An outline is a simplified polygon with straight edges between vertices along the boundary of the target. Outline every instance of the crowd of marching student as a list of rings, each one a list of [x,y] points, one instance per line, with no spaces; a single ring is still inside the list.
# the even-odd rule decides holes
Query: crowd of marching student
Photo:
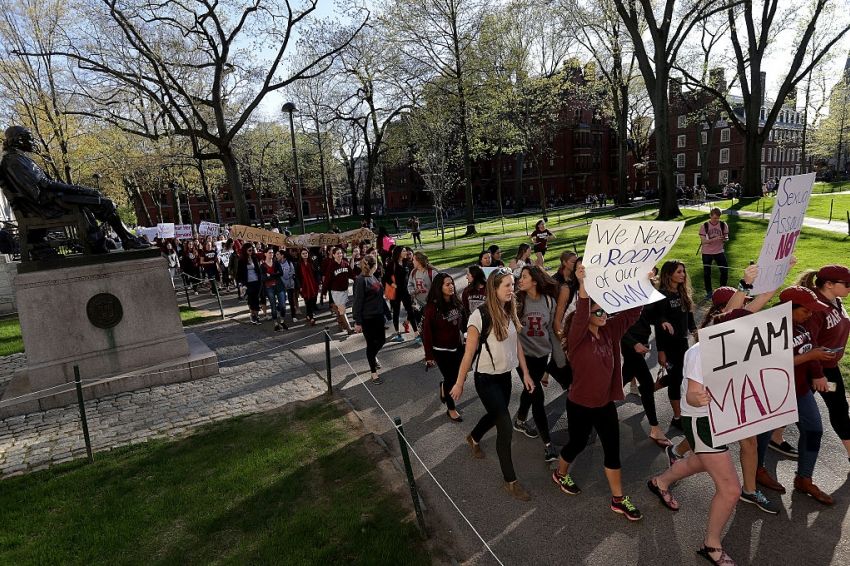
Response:
[[[530,237],[506,263],[498,245],[483,251],[466,273],[467,285],[459,295],[452,276],[433,267],[424,253],[399,245],[382,229],[375,243],[362,242],[343,247],[282,250],[226,240],[220,247],[233,253],[223,262],[230,279],[246,294],[253,321],[258,321],[263,295],[273,311],[290,303],[294,314],[301,296],[309,323],[313,323],[317,297],[327,295],[341,331],[364,334],[372,383],[381,383],[379,355],[390,329],[391,341],[405,342],[404,334],[413,331],[412,345],[423,347],[425,365],[440,372],[439,396],[451,421],[464,422],[456,406],[471,371],[476,392],[486,412],[466,436],[473,457],[484,458],[483,438],[496,427],[496,451],[507,493],[522,501],[531,497],[517,479],[511,453],[513,431],[541,440],[545,462],[557,462],[551,481],[566,495],[582,493],[570,470],[595,429],[604,453],[603,470],[611,492],[610,509],[635,522],[643,515],[622,486],[617,402],[624,399],[624,385],[636,380],[653,444],[667,452],[670,468],[648,479],[646,488],[671,512],[680,509],[671,487],[691,475],[707,471],[714,484],[700,555],[715,564],[735,564],[722,547],[721,534],[739,500],[773,515],[780,509],[761,489],[784,494],[785,488],[763,466],[768,447],[799,461],[792,488],[827,506],[834,501],[813,482],[823,429],[814,394],[821,396],[828,410],[830,423],[850,456],[850,414],[839,364],[850,333],[850,319],[841,301],[850,293],[850,269],[839,264],[806,271],[797,283],[779,292],[778,301],[792,303],[799,443],[796,449],[782,438],[782,429],[740,441],[740,478],[728,447],[713,445],[708,424],[709,395],[704,388],[699,343],[699,329],[757,312],[774,298],[775,292],[749,297],[759,266],[748,266],[736,287],[725,286],[729,266],[718,260],[725,284],[711,292],[710,259],[705,274],[711,307],[697,328],[694,299],[686,266],[678,260],[668,260],[651,275],[664,300],[609,316],[585,291],[582,257],[564,251],[552,276],[543,263],[552,234],[541,220]],[[569,443],[558,450],[552,445],[543,392],[551,378],[565,390]],[[220,257],[217,270],[210,267],[209,242],[187,243],[180,250],[165,248],[169,256],[177,254],[179,266],[191,253],[198,277],[224,281]],[[724,253],[716,240],[728,240],[728,229],[713,210],[711,220],[702,227],[703,259]],[[656,414],[656,392],[666,388],[673,415],[668,431],[681,438],[676,445],[667,437]],[[522,389],[517,409],[511,413],[510,402],[514,371],[520,378]],[[646,359],[654,347],[663,375],[654,380]]]

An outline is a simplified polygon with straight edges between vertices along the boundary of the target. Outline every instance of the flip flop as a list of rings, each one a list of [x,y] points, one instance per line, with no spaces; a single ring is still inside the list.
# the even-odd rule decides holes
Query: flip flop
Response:
[[[663,438],[656,438],[651,436],[649,437],[660,449],[665,449],[668,447],[673,445],[672,441],[665,437]]]
[[[673,511],[678,511],[679,507],[678,503],[670,491],[665,489],[661,489],[654,481],[654,477],[647,482],[647,486],[650,491],[658,497],[664,506]]]
[[[736,564],[732,558],[721,548],[714,548],[705,546],[698,550],[697,549],[697,554],[703,557],[716,566],[735,566]],[[710,555],[711,552],[721,552],[720,557],[715,561]]]

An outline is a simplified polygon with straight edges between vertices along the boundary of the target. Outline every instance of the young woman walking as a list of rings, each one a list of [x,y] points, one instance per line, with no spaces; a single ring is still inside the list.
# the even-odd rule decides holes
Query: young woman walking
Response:
[[[814,312],[805,325],[816,345],[830,349],[837,355],[832,359],[814,363],[821,367],[815,371],[822,372],[829,384],[828,390],[820,392],[829,412],[830,423],[850,456],[850,416],[844,383],[839,364],[844,355],[850,331],[850,319],[842,302],[850,293],[850,269],[842,265],[829,265],[820,268],[817,272],[810,271],[803,274],[798,284],[813,290],[820,301],[828,305],[829,309],[824,312]]]
[[[551,443],[548,420],[545,409],[542,381],[546,373],[550,357],[555,347],[560,347],[560,343],[554,333],[553,324],[558,286],[552,278],[537,266],[526,266],[521,269],[521,274],[518,282],[519,292],[517,296],[518,316],[521,323],[519,338],[522,345],[529,374],[535,386],[533,392],[523,391],[520,397],[520,402],[513,424],[513,428],[531,438],[540,437],[544,444],[544,459],[548,462],[557,460],[558,456]],[[536,430],[526,423],[529,407],[532,411]]]
[[[440,273],[435,276],[427,298],[427,303],[424,310],[421,335],[423,340],[426,368],[438,367],[443,379],[439,386],[439,400],[447,405],[447,417],[456,422],[462,422],[462,417],[456,409],[453,398],[446,393],[454,387],[463,356],[463,330],[466,326],[467,319],[462,305],[455,292],[454,279],[446,273]]]
[[[642,514],[623,492],[619,448],[619,422],[615,402],[624,398],[620,361],[620,342],[624,334],[639,318],[643,307],[638,307],[621,312],[609,322],[605,311],[588,296],[584,286],[585,270],[583,266],[577,269],[576,276],[579,283],[579,295],[575,311],[567,322],[567,355],[576,371],[567,398],[567,413],[569,432],[569,442],[561,451],[558,467],[551,476],[554,482],[565,494],[578,495],[581,491],[569,474],[569,468],[586,445],[592,429],[596,430],[604,452],[604,472],[611,491],[610,509],[632,521],[641,520]]]
[[[285,293],[282,288],[281,281],[282,273],[280,264],[275,257],[276,253],[274,249],[270,247],[265,250],[265,256],[261,264],[261,278],[263,290],[269,306],[274,324],[274,331],[279,331],[283,328],[288,328],[285,323],[281,324],[279,317],[282,318],[281,308],[285,309],[285,303],[278,305],[278,298],[283,294],[285,299]]]
[[[509,266],[513,273],[516,279],[520,279],[522,268],[530,264],[529,259],[531,255],[531,246],[525,242],[519,245],[515,258],[510,261]]]
[[[535,264],[542,268],[545,267],[544,257],[547,250],[549,240],[554,239],[554,234],[546,228],[545,220],[541,219],[536,223],[534,231],[531,233],[530,237],[534,247],[533,250],[536,255],[536,259]]]
[[[413,318],[412,322],[415,330],[420,323],[422,315],[436,270],[430,263],[427,256],[424,252],[418,251],[413,254],[413,268],[408,279],[407,291],[412,300],[413,312],[412,311]],[[416,336],[413,342],[413,346],[422,346],[422,340],[421,335],[416,330]]]
[[[315,275],[314,264],[310,257],[310,251],[305,248],[300,250],[300,258],[297,264],[297,276],[300,283],[299,292],[305,303],[306,317],[307,324],[313,327],[316,323],[315,319],[316,305],[319,288],[319,283]]]
[[[674,413],[670,426],[682,430],[680,409],[683,360],[689,345],[688,338],[697,331],[693,313],[692,291],[685,264],[677,260],[669,260],[664,263],[660,271],[660,280],[659,291],[666,298],[652,305],[655,321],[655,331],[659,364],[666,369],[666,379],[655,387],[667,386],[669,400]]]
[[[408,280],[410,272],[410,266],[406,260],[407,254],[403,246],[396,246],[393,250],[391,263],[384,272],[383,282],[388,291],[392,315],[393,326],[396,334],[390,341],[400,343],[405,341],[399,329],[399,323],[401,306],[404,305],[407,317],[413,327],[414,332],[418,331],[417,321],[413,314],[413,306],[408,290]]]
[[[530,500],[530,496],[518,482],[513,465],[511,453],[512,427],[509,406],[511,390],[511,372],[516,366],[520,368],[525,389],[532,393],[535,387],[528,372],[522,347],[517,337],[519,325],[514,297],[514,277],[509,269],[503,268],[492,273],[488,279],[485,303],[471,315],[467,329],[467,341],[456,383],[449,393],[454,401],[459,401],[463,393],[464,383],[476,357],[474,377],[475,389],[487,412],[478,422],[466,439],[471,448],[473,457],[483,459],[484,453],[479,444],[484,435],[495,425],[497,431],[497,452],[504,481],[504,489],[514,498],[524,501]]]
[[[339,247],[335,247],[332,252],[331,259],[326,270],[323,287],[330,291],[331,297],[333,301],[332,309],[336,314],[339,327],[344,330],[350,335],[354,332],[346,315],[346,305],[348,298],[348,289],[349,281],[352,277],[351,269],[348,263],[344,258],[343,250]]]
[[[287,302],[290,307],[290,314],[293,322],[297,320],[296,315],[297,300],[299,283],[297,266],[286,249],[280,249],[275,254],[275,260],[280,265],[281,274],[278,297],[278,308],[280,312],[282,322],[285,317]]]
[[[250,320],[252,324],[259,324],[260,294],[262,290],[261,283],[262,279],[260,261],[255,253],[255,249],[253,244],[249,242],[243,245],[240,259],[239,259],[236,278],[239,283],[245,287],[248,306],[250,313]]]
[[[461,295],[461,299],[467,319],[479,306],[485,303],[486,295],[486,285],[487,279],[484,274],[483,270],[478,264],[473,264],[467,268],[466,276],[467,284]]]
[[[355,323],[355,332],[362,332],[366,341],[366,355],[370,370],[372,383],[379,384],[383,382],[377,373],[379,365],[376,356],[386,342],[384,325],[386,306],[382,283],[374,275],[378,260],[371,256],[366,256],[363,262],[363,271],[354,281],[354,296],[352,312]]]

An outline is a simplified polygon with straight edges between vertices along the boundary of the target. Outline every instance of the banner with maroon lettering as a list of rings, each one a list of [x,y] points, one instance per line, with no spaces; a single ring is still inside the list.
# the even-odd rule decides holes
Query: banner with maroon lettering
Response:
[[[339,233],[312,233],[294,236],[289,236],[263,229],[241,225],[233,225],[230,229],[231,238],[247,241],[258,242],[267,245],[290,248],[305,248],[332,245],[338,245],[351,242],[361,242],[365,240],[375,242],[375,235],[369,228],[362,228]]]
[[[704,384],[711,398],[708,406],[711,435],[715,446],[727,444],[798,421],[794,374],[793,345],[793,328],[790,303],[784,303],[773,308],[700,330],[700,352]]]
[[[804,217],[812,192],[816,173],[805,174],[781,178],[778,187],[766,235],[758,261],[759,272],[754,284],[753,293],[761,293],[775,290],[782,286],[790,268],[790,260],[803,225]]]
[[[586,270],[585,289],[592,299],[609,314],[656,302],[664,298],[649,281],[649,273],[669,252],[681,234],[685,224],[681,221],[641,221],[616,219],[612,220],[595,220],[590,229],[585,247],[583,264]]]

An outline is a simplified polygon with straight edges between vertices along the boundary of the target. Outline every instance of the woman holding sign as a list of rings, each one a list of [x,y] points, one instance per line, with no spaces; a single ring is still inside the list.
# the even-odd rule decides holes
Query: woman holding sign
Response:
[[[656,321],[655,332],[658,350],[658,363],[667,371],[666,380],[656,385],[662,387],[666,385],[668,389],[668,396],[673,412],[671,427],[682,429],[680,408],[683,360],[689,346],[688,339],[689,335],[697,332],[693,312],[692,291],[685,264],[677,260],[669,260],[663,264],[660,273],[660,284],[659,291],[665,298],[652,306]]]
[[[826,312],[814,312],[805,325],[811,333],[814,343],[836,354],[832,360],[816,362],[829,383],[827,391],[821,393],[828,410],[831,424],[850,456],[850,417],[843,379],[838,365],[843,356],[850,332],[850,319],[841,301],[850,294],[850,269],[842,265],[827,265],[816,272],[812,271],[804,273],[799,281],[799,285],[813,289],[819,300],[830,307]]]
[[[582,492],[568,473],[571,464],[586,445],[592,428],[597,431],[604,453],[604,470],[612,495],[610,509],[632,521],[641,520],[642,514],[623,492],[619,451],[619,422],[615,401],[624,399],[620,361],[620,341],[627,331],[640,317],[642,306],[623,311],[610,321],[606,312],[588,296],[584,285],[585,267],[577,267],[576,276],[579,282],[579,296],[576,306],[567,323],[567,356],[576,370],[567,398],[567,412],[570,442],[562,449],[557,469],[552,474],[553,481],[565,494],[576,495]]]

